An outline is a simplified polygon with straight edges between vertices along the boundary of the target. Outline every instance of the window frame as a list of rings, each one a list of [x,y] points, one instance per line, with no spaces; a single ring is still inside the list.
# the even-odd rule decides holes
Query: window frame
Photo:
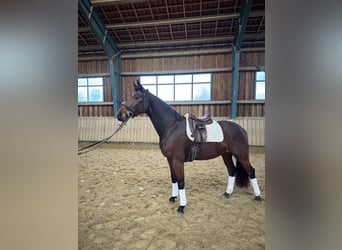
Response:
[[[78,77],[78,92],[80,87],[82,88],[86,88],[86,100],[81,102],[78,96],[78,103],[103,103],[105,98],[104,99],[105,93],[105,81],[104,77],[100,76],[90,76],[88,77]],[[90,100],[90,93],[89,89],[93,88],[97,88],[100,87],[102,88],[102,95],[99,97],[101,97],[99,101]],[[102,84],[96,84],[90,83],[91,80],[89,79],[101,79]],[[81,86],[79,82],[81,78],[82,80],[86,79],[86,84]]]
[[[266,75],[265,71],[256,71],[255,74],[254,92],[254,100],[261,101],[265,101],[266,97],[266,91],[265,93],[266,83]],[[263,97],[259,97],[257,94],[259,83],[263,83],[264,87],[263,88],[264,95]],[[258,79],[258,73],[263,73],[264,75],[262,79]]]
[[[154,89],[151,92],[160,98],[164,101],[169,102],[201,102],[205,101],[209,102],[212,101],[212,73],[175,73],[171,74],[165,74],[143,75],[139,77],[140,82],[144,87],[148,89],[150,87]],[[201,85],[209,85],[209,99],[195,99],[194,93],[195,87]],[[183,87],[191,85],[191,92],[190,99],[185,99],[177,98],[177,94],[176,91],[177,87]],[[173,91],[172,96],[172,100],[160,97],[159,90],[163,86],[172,86]],[[163,76],[167,76],[172,77],[173,81],[168,83],[159,83],[159,77]],[[194,76],[198,75],[208,75],[208,81],[194,81]],[[186,76],[189,77],[190,74],[191,81],[187,80],[183,82],[177,80],[182,76]],[[151,82],[153,83],[144,83],[144,80],[141,79],[145,77],[155,78]]]

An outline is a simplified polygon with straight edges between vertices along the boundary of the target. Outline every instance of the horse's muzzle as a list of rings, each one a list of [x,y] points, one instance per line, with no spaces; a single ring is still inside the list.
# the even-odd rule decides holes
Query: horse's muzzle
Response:
[[[117,119],[122,122],[127,122],[129,118],[133,117],[133,113],[126,108],[127,107],[121,106],[117,113]]]

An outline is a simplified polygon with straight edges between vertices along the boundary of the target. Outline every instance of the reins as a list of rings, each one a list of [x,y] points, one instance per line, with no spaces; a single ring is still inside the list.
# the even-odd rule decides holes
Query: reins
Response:
[[[78,155],[86,153],[91,151],[95,149],[102,144],[106,142],[112,137],[120,130],[126,125],[127,119],[126,121],[121,123],[117,129],[109,136],[106,138],[102,140],[89,145],[80,149],[78,149]],[[135,112],[140,102],[139,102],[134,105],[133,108],[128,107],[127,105],[123,103],[122,106],[123,106],[133,114],[129,116],[129,118],[133,118],[135,116]],[[142,96],[142,100],[145,110],[145,94],[143,91]],[[137,92],[134,92],[132,96],[135,96],[133,95]]]
[[[91,144],[85,147],[78,149],[78,155],[86,153],[91,151],[95,149],[102,144],[106,142],[118,132],[126,125],[126,122],[122,122],[116,130],[109,136],[102,140]],[[87,149],[89,150],[86,150]]]

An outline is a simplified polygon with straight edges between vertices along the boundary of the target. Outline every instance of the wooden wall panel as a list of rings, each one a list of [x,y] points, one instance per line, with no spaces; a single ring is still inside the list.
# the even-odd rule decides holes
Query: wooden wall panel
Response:
[[[177,105],[173,104],[171,105],[175,110],[181,114],[191,113],[197,116],[201,116],[204,114],[209,113],[215,116],[230,116],[231,112],[230,108],[230,103],[225,104],[202,104],[198,105],[192,104],[185,105],[187,104]],[[238,103],[237,114],[242,117],[262,117],[265,115],[264,108],[265,104],[261,103],[255,104],[246,104]]]
[[[112,97],[112,90],[111,81],[110,77],[104,77],[104,102],[111,102],[113,100]]]
[[[232,76],[230,72],[224,73],[226,72],[222,73],[213,73],[212,76],[212,100],[229,100],[230,98],[231,88]]]
[[[90,105],[85,105],[83,104],[78,106],[78,116],[82,117],[93,116],[98,116],[96,117],[103,116],[109,116],[113,117],[114,115],[113,110],[113,106],[112,104],[104,105],[103,104],[99,105],[94,104]]]
[[[254,98],[254,90],[255,72],[253,71],[243,71],[239,73],[239,83],[238,96],[238,100],[253,100]]]
[[[128,100],[131,96],[134,90],[133,83],[136,82],[137,79],[139,79],[139,76],[125,76],[123,77],[122,78],[123,89],[122,98],[123,96],[122,100],[124,101]]]
[[[265,67],[265,52],[240,52],[244,55],[240,55],[240,67],[250,67],[255,66],[254,64]]]
[[[124,143],[131,143],[135,142],[146,143],[159,143],[159,138],[149,118],[144,116],[140,116],[133,119],[131,119],[123,129],[109,140],[109,142]],[[99,141],[108,136],[119,126],[120,122],[112,117],[78,117],[78,141]],[[230,121],[235,122],[247,130],[250,145],[255,146],[265,146],[264,136],[265,130],[265,118],[249,117],[251,118],[238,118]],[[215,120],[230,120],[226,117],[216,117]]]
[[[109,62],[106,60],[94,60],[96,61],[91,61],[79,62],[78,65],[78,73],[81,74],[94,74],[105,73],[109,73]]]
[[[231,54],[213,54],[209,55],[176,56],[163,58],[155,57],[151,58],[127,59],[122,59],[122,80],[123,90],[122,97],[123,101],[127,100],[131,95],[133,91],[133,87],[132,83],[139,78],[139,72],[152,72],[185,70],[189,71],[201,69],[227,69],[227,72],[212,72],[212,101],[229,101],[226,103],[189,104],[178,104],[173,106],[177,111],[183,114],[188,113],[192,113],[199,116],[205,113],[210,113],[216,116],[229,116],[230,114],[231,78],[232,57]],[[249,100],[253,100],[254,96],[254,91],[255,71],[251,70],[250,71],[242,70],[239,73],[238,101]],[[109,74],[109,64],[108,60],[98,60],[94,61],[79,62],[79,74]],[[79,105],[79,116],[113,116],[112,104],[107,105]],[[264,103],[238,103],[237,116],[254,117],[264,116]],[[242,52],[240,60],[240,67],[255,67],[254,63],[260,66],[265,66],[265,52]],[[105,76],[104,102],[112,102],[112,93],[110,80],[110,76]],[[127,73],[136,71],[137,75],[131,74]]]
[[[264,117],[265,115],[265,110],[264,112],[265,104],[261,103],[258,104],[238,104],[237,110],[237,114],[238,116],[249,117]]]
[[[230,104],[187,104],[189,105],[183,104],[181,105],[177,104],[172,104],[171,106],[179,113],[183,115],[187,113],[191,113],[197,116],[201,116],[204,114],[209,113],[213,115],[211,116],[229,116],[230,114]]]
[[[155,58],[127,59],[122,59],[122,72],[149,72],[156,71],[185,70],[201,69],[218,68],[226,68],[231,67],[231,54],[219,54],[217,55],[209,55],[187,56],[177,57]]]

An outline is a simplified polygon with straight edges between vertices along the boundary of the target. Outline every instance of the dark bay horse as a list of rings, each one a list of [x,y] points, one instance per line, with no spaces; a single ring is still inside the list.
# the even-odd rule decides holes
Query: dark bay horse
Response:
[[[184,169],[184,162],[188,161],[188,156],[192,146],[193,142],[189,140],[186,134],[186,121],[185,117],[176,112],[173,108],[160,99],[143,88],[138,80],[136,85],[134,82],[134,92],[130,100],[123,104],[118,111],[117,116],[118,120],[124,122],[140,114],[145,113],[149,116],[159,136],[159,144],[161,152],[167,159],[171,173],[172,189],[172,194],[168,201],[173,202],[180,195],[180,204],[177,210],[182,215],[187,202],[185,192]],[[255,200],[260,201],[260,191],[255,174],[255,170],[250,163],[249,158],[249,149],[247,133],[242,127],[235,123],[228,121],[217,121],[223,130],[224,138],[223,142],[203,142],[195,160],[206,160],[222,156],[224,162],[228,171],[228,175],[227,189],[223,195],[228,198],[233,191],[235,180],[237,185],[241,187],[248,186],[250,178],[255,195]],[[232,155],[236,160],[236,167],[233,162]]]

